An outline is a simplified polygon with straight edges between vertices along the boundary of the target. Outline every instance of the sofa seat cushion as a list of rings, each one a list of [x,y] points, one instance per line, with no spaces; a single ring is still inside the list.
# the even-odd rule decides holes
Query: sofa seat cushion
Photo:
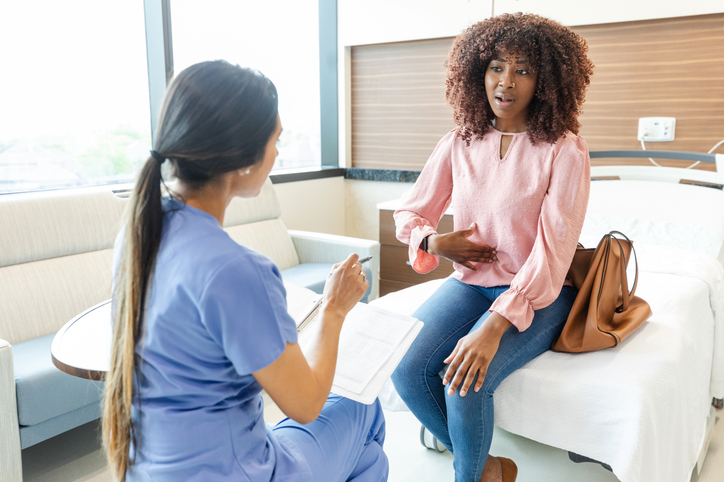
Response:
[[[51,358],[51,346],[54,334],[19,342],[12,345],[17,399],[19,425],[31,426],[70,412],[100,400],[103,389],[103,383],[86,380],[66,374],[53,365]]]
[[[283,280],[297,285],[305,287],[319,294],[323,292],[324,286],[327,278],[334,265],[333,263],[303,263],[296,266],[281,271]],[[372,286],[370,286],[361,301],[366,303]],[[369,267],[365,266],[366,275],[368,279],[372,279]]]
[[[279,219],[269,219],[261,221],[235,226],[227,226],[225,229],[231,238],[238,243],[254,250],[268,257],[282,270],[298,265],[299,259],[293,242],[283,222]]]

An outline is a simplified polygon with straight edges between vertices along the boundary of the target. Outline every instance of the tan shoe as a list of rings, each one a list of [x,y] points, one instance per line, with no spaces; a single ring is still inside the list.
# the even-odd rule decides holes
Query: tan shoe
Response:
[[[516,464],[510,459],[502,457],[497,457],[501,465],[502,473],[502,482],[515,482],[517,477],[518,469]]]

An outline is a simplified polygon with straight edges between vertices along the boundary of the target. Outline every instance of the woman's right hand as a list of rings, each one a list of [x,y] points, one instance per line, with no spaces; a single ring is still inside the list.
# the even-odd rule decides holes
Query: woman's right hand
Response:
[[[369,283],[361,272],[362,267],[356,254],[352,254],[344,261],[335,265],[326,281],[323,296],[323,302],[320,313],[321,323],[315,323],[304,331],[310,338],[303,354],[299,343],[287,343],[285,350],[273,363],[252,374],[276,403],[285,415],[302,424],[309,424],[318,417],[329,395],[333,382],[338,352],[340,331],[347,313],[353,308],[367,290]]]
[[[472,263],[491,263],[497,260],[497,253],[495,249],[487,245],[474,243],[468,239],[475,231],[476,227],[475,222],[467,229],[444,234],[433,234],[428,239],[428,253],[446,258],[454,262],[464,266],[477,272],[478,268]]]
[[[331,310],[339,314],[343,320],[347,314],[359,301],[369,287],[369,282],[366,278],[366,272],[362,269],[362,265],[357,262],[359,258],[357,254],[351,254],[348,258],[340,263],[335,264],[325,284],[323,295],[323,308],[328,312]]]

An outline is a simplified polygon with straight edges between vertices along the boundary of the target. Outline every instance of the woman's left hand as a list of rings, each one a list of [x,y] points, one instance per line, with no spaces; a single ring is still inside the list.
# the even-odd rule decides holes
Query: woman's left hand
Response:
[[[505,317],[493,311],[480,328],[461,338],[453,351],[443,362],[449,364],[443,380],[444,386],[449,382],[448,394],[452,396],[460,385],[460,396],[465,396],[477,373],[478,377],[474,387],[475,392],[479,391],[482,386],[490,363],[497,352],[501,338],[505,332],[512,324]]]

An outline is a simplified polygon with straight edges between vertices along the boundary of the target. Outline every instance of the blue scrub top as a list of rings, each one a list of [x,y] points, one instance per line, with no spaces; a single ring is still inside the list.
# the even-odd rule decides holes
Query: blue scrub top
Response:
[[[163,235],[154,271],[143,336],[135,351],[140,358],[140,388],[134,399],[134,412],[138,441],[135,461],[127,475],[127,481],[200,480],[270,481],[305,480],[311,478],[307,463],[293,443],[274,435],[263,419],[262,388],[251,374],[273,363],[290,343],[297,343],[296,325],[287,312],[285,292],[278,268],[266,257],[233,241],[212,215],[174,200],[166,200]],[[116,242],[116,262],[122,247],[122,232]]]

